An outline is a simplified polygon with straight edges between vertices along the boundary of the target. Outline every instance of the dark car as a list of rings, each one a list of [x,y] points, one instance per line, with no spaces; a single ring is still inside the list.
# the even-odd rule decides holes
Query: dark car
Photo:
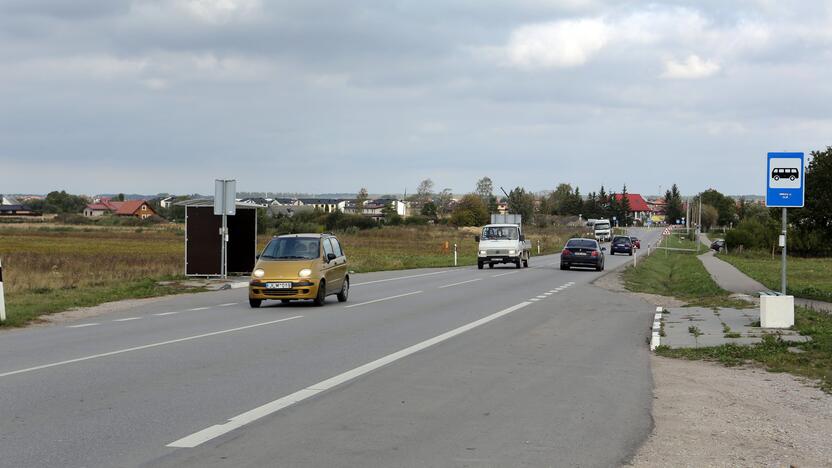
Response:
[[[573,238],[567,242],[561,254],[561,261],[560,266],[561,270],[569,270],[572,266],[583,267],[590,267],[595,268],[598,272],[604,270],[605,258],[604,254],[605,248],[601,247],[597,241],[593,239],[583,238]]]
[[[610,253],[612,256],[616,253],[625,253],[633,256],[633,244],[630,237],[626,236],[615,236],[612,240],[611,244]]]
[[[715,239],[711,244],[710,248],[718,252],[722,250],[723,249],[725,245],[725,241],[722,239]]]
[[[630,236],[631,241],[635,249],[640,249],[640,241],[637,237],[633,236]]]

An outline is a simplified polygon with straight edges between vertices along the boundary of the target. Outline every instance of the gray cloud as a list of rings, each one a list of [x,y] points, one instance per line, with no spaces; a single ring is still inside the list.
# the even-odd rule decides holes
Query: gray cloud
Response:
[[[400,192],[427,176],[459,192],[471,190],[477,178],[489,174],[498,185],[546,189],[562,181],[578,184],[586,193],[602,184],[650,193],[677,181],[689,193],[711,186],[730,193],[762,192],[763,156],[768,150],[812,150],[827,144],[832,125],[827,111],[832,89],[823,78],[832,60],[832,13],[823,1],[792,5],[761,0],[728,4],[716,1],[663,3],[525,0],[521,1],[281,2],[250,0],[92,1],[6,1],[0,8],[0,156],[0,192],[42,192],[57,188],[89,193],[108,191],[173,192],[210,191],[212,177],[237,176],[241,189],[280,191],[351,191],[365,185],[373,192]]]

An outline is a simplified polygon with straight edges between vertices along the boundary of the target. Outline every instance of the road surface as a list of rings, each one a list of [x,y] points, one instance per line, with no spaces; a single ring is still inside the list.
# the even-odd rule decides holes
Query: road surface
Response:
[[[331,296],[324,307],[280,303],[250,310],[245,289],[169,297],[137,308],[63,324],[0,333],[0,467],[240,466],[612,466],[630,457],[651,430],[652,384],[646,343],[653,313],[644,302],[590,285],[601,273],[589,270],[560,271],[557,255],[532,258],[528,270],[510,267],[415,270],[354,275],[350,301],[342,305]],[[607,256],[607,271],[633,259],[627,256]],[[640,231],[648,241],[660,233]]]

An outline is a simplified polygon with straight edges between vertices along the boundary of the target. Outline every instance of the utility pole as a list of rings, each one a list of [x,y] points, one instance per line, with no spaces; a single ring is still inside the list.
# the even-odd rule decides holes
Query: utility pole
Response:
[[[786,240],[787,232],[787,208],[783,207],[782,210],[782,232],[781,236],[782,248],[781,252],[782,257],[781,274],[781,293],[786,296],[787,293],[787,283],[786,270],[787,260],[787,244]]]

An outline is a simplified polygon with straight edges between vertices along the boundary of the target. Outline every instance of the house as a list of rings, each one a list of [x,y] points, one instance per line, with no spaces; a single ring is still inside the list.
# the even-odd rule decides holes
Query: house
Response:
[[[87,205],[83,213],[85,217],[99,217],[108,214],[125,217],[135,217],[139,219],[146,219],[158,215],[155,211],[145,200],[113,201],[103,196],[98,202]]]
[[[629,203],[629,215],[635,220],[642,223],[649,219],[653,215],[653,210],[650,206],[640,194],[627,194],[627,199]],[[621,203],[623,196],[622,194],[615,194],[615,199]]]
[[[309,198],[306,198],[298,200],[302,206],[307,207],[313,210],[316,209],[322,212],[327,213],[338,211],[343,211],[346,206],[346,201],[337,199]]]
[[[41,213],[33,211],[31,208],[21,203],[14,197],[0,195],[0,216],[40,216]]]
[[[159,206],[162,208],[167,209],[171,207],[176,200],[176,197],[172,196],[168,196],[159,200]]]

